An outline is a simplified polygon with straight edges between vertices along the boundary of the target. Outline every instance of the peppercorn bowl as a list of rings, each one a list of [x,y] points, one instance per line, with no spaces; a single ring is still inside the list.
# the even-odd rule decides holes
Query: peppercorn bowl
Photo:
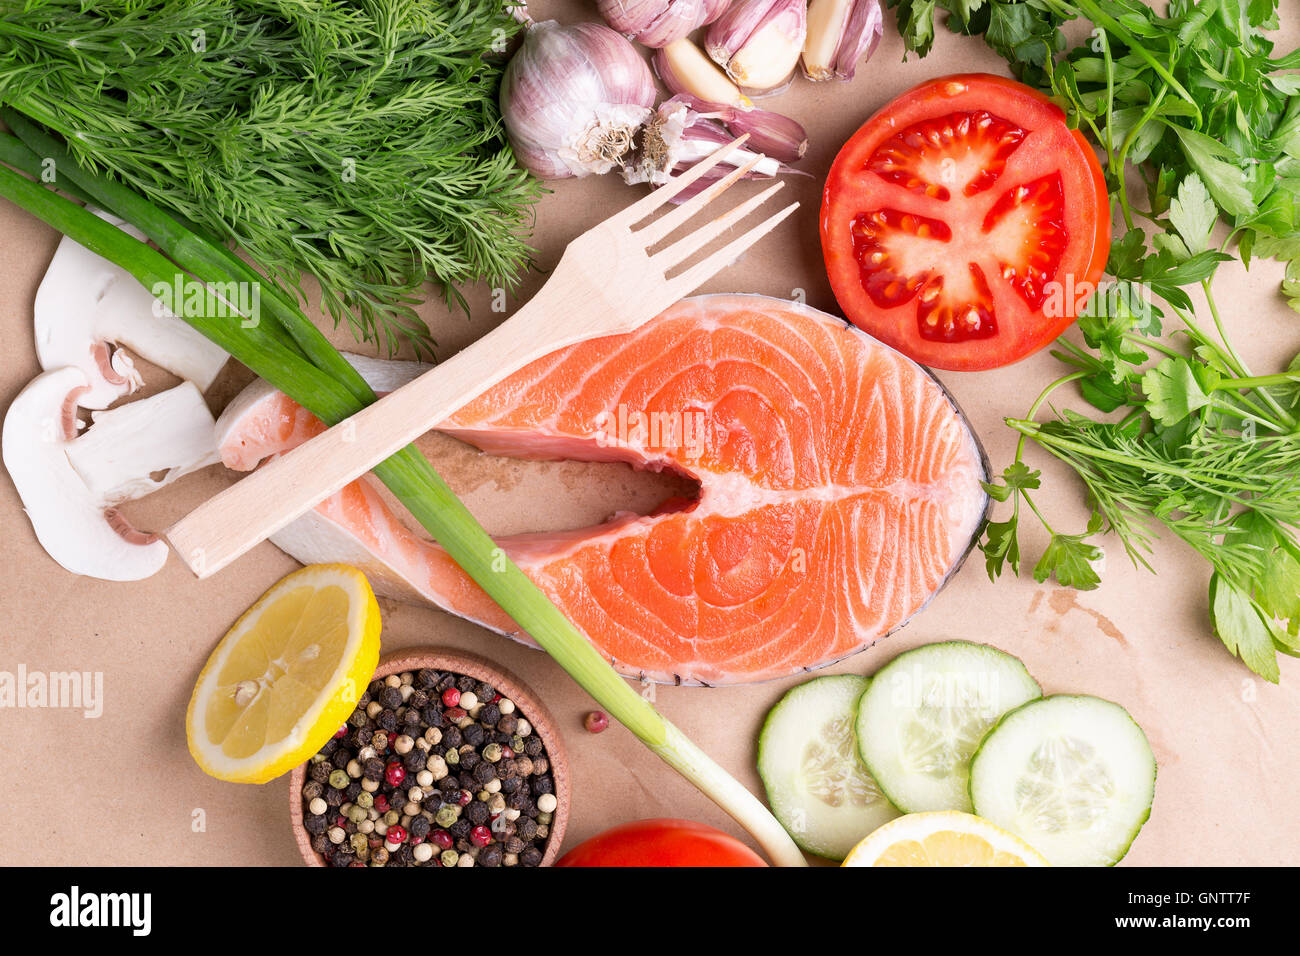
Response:
[[[379,853],[370,836],[379,835],[385,863],[394,844],[407,862],[465,866],[467,856],[477,865],[552,865],[560,852],[570,807],[570,776],[564,745],[555,720],[529,687],[513,674],[477,655],[452,649],[412,647],[382,656],[367,690],[395,675],[397,687],[379,687],[392,701],[427,700],[423,706],[387,706],[373,699],[365,702],[321,753],[334,748],[329,760],[317,756],[291,771],[289,789],[291,821],[295,840],[305,862],[311,866],[372,864]],[[408,770],[424,804],[417,804],[424,813],[404,814],[400,824],[375,822],[376,812],[390,811],[389,795],[403,796]],[[486,685],[494,691],[492,701],[479,701],[476,694],[470,707],[492,721],[470,721],[461,701]],[[371,741],[353,755],[342,751],[355,736]],[[515,753],[520,725],[527,725],[527,752]],[[453,771],[461,774],[454,789],[441,785]],[[400,709],[404,722],[400,735],[392,724]],[[332,814],[339,818],[322,837],[322,826]],[[340,791],[359,790],[345,806]],[[399,679],[402,674],[412,675],[405,691]],[[453,736],[460,746],[445,746],[445,737]],[[348,781],[330,782],[329,777],[347,774]],[[424,734],[414,738],[404,731],[421,729]],[[506,745],[503,730],[516,735]],[[429,804],[438,812],[430,822]],[[459,781],[473,780],[468,789]]]

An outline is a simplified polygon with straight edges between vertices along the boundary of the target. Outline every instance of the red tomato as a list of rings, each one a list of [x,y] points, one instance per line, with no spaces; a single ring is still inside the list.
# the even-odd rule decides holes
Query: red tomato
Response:
[[[555,865],[562,867],[762,867],[767,865],[760,856],[744,844],[720,830],[692,821],[677,819],[651,819],[620,825],[589,839],[565,854]]]
[[[1103,175],[1094,151],[1050,100],[1025,85],[992,75],[970,74],[934,79],[900,96],[867,121],[839,152],[826,181],[821,214],[822,247],[832,289],[850,321],[922,364],[949,370],[979,370],[1011,364],[1048,344],[1072,323],[1103,273],[1110,242],[1109,204]]]

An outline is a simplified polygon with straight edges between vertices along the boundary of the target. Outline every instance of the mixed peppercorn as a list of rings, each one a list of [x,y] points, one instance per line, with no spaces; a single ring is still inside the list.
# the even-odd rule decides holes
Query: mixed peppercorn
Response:
[[[541,739],[508,698],[503,698],[491,685],[467,676],[424,669],[372,681],[346,725],[311,760],[303,788],[304,824],[314,848],[331,866],[535,866],[540,863],[557,806],[550,766]]]

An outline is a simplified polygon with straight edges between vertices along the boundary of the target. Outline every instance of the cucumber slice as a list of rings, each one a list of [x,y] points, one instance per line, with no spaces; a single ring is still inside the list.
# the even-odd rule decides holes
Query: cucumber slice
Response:
[[[969,761],[987,730],[1006,712],[1042,695],[1041,689],[1017,658],[985,645],[956,641],[926,645],[899,655],[877,672],[859,703],[856,731],[860,757],[888,800],[906,813],[942,810],[972,811],[968,787]]]
[[[1122,706],[1091,696],[1055,695],[1028,703],[1004,716],[984,740],[972,760],[970,784],[975,813],[1020,836],[1057,866],[1113,865],[1124,856],[1151,812],[1157,766],[1146,735]]]
[[[855,707],[870,681],[854,674],[815,678],[790,690],[770,711],[758,740],[758,767],[772,811],[798,845],[809,852],[839,861],[870,832],[899,815],[860,763],[856,751],[854,733]]]

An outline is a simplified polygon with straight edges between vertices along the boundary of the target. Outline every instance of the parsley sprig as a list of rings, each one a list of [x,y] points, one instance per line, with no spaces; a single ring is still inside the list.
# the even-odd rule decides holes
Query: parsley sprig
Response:
[[[1020,436],[1014,461],[987,489],[996,500],[1010,504],[1010,517],[988,523],[982,545],[990,578],[1020,569],[1019,521],[1031,513],[1049,533],[1049,544],[1033,569],[1034,579],[1088,590],[1100,584],[1101,535],[1115,533],[1130,559],[1144,568],[1156,535],[1168,531],[1191,547],[1210,565],[1209,611],[1214,628],[1228,649],[1264,679],[1279,680],[1276,653],[1300,654],[1300,355],[1282,373],[1254,375],[1231,343],[1210,283],[1221,262],[1269,257],[1286,262],[1283,295],[1300,311],[1300,74],[1300,51],[1277,56],[1266,33],[1278,27],[1278,0],[1171,0],[1163,15],[1138,0],[892,0],[907,47],[923,55],[933,42],[937,11],[947,11],[950,30],[983,36],[1022,80],[1052,95],[1103,153],[1111,198],[1123,224],[1106,265],[1112,281],[1094,295],[1078,323],[1082,343],[1061,338],[1053,354],[1071,369],[1044,389],[1023,418],[1006,421]],[[1033,499],[1043,479],[1023,458],[1030,440],[1075,470],[1088,490],[1093,512],[1082,534],[1056,530]],[[1095,413],[1062,409],[1040,422],[1040,411],[1065,386],[1075,387]],[[1077,19],[1094,27],[1083,43],[1069,48],[1062,28]],[[1200,317],[1188,289],[1200,289],[1209,318]]]

